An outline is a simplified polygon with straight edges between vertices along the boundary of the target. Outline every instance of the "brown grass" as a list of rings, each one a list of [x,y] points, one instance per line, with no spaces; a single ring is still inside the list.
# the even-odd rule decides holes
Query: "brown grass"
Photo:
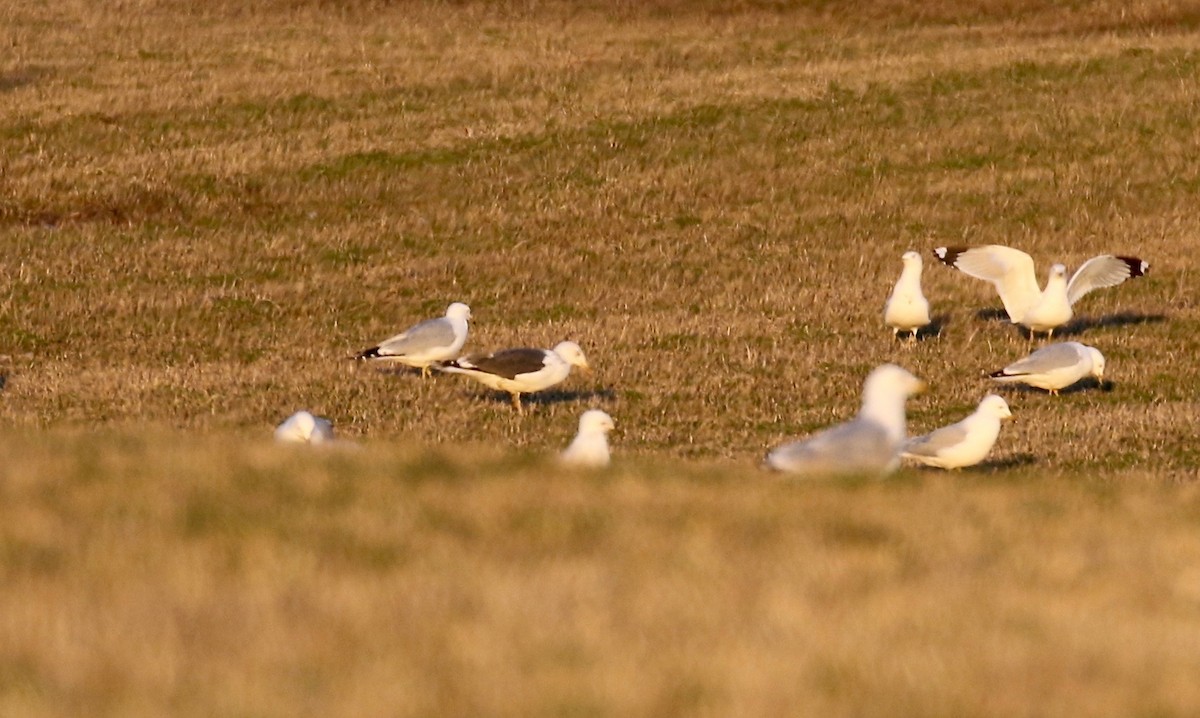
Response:
[[[0,714],[223,715],[687,714],[956,715],[1190,715],[1196,713],[1196,415],[1198,309],[1190,271],[1197,238],[1196,3],[321,3],[0,3],[0,158],[0,492]],[[907,470],[888,483],[798,485],[765,477],[754,468],[766,447],[852,415],[868,368],[895,360],[931,382],[909,408],[918,432],[961,417],[991,387],[981,376],[1029,350],[1013,327],[977,315],[998,302],[983,283],[928,265],[924,284],[945,331],[910,350],[892,342],[880,314],[903,251],[959,242],[1010,244],[1073,266],[1098,252],[1139,253],[1153,263],[1149,277],[1085,298],[1074,338],[1103,349],[1115,388],[1060,396],[1007,391],[1015,415],[988,468],[949,476]],[[470,349],[579,340],[599,372],[575,378],[519,419],[500,398],[463,381],[356,369],[346,356],[460,299],[473,307]],[[569,440],[579,412],[596,404],[617,417],[617,468],[601,475],[559,473],[544,458]],[[302,406],[329,416],[358,450],[289,453],[266,445],[272,425]]]
[[[3,444],[27,468],[4,477],[5,589],[0,594],[5,714],[248,715],[600,714],[1049,715],[1187,715],[1200,703],[1195,685],[1200,546],[1196,487],[1121,486],[1075,478],[929,477],[885,483],[815,486],[765,480],[733,465],[628,464],[607,475],[563,474],[540,462],[484,450],[473,458],[380,448],[299,454],[248,442],[167,441],[169,434],[136,438],[51,435]]]

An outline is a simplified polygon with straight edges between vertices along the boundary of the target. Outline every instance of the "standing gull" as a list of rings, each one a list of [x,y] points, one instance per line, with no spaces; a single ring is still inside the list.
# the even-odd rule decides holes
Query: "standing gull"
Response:
[[[1065,265],[1055,264],[1051,268],[1045,289],[1039,289],[1032,258],[1020,250],[998,245],[987,245],[975,247],[940,247],[932,250],[939,260],[973,277],[993,282],[1011,322],[1025,326],[1032,332],[1045,332],[1050,338],[1055,330],[1073,317],[1072,305],[1092,290],[1114,286],[1128,279],[1143,276],[1149,269],[1149,263],[1137,257],[1102,255],[1087,260],[1068,280]]]
[[[535,392],[551,387],[565,380],[574,366],[586,372],[590,369],[584,353],[576,343],[563,340],[552,349],[518,348],[504,350],[491,354],[469,356],[437,366],[442,371],[466,375],[491,388],[509,393],[514,407],[520,414],[524,414],[520,399],[520,394]]]
[[[456,358],[466,341],[471,313],[467,304],[456,302],[449,306],[444,317],[422,321],[407,330],[357,354],[354,359],[390,363],[397,363],[421,369],[422,376],[429,376],[429,366],[435,363]]]
[[[914,251],[909,251],[902,255],[903,269],[885,306],[884,318],[887,326],[893,328],[894,337],[898,337],[900,331],[911,332],[909,340],[915,342],[919,330],[930,324],[929,303],[923,294],[921,287],[921,277],[923,264],[920,254]]]
[[[283,443],[303,443],[318,444],[333,441],[334,436],[331,422],[323,417],[316,416],[306,410],[296,412],[275,428],[274,434],[276,441]]]
[[[861,409],[852,421],[828,428],[804,440],[784,444],[771,451],[764,460],[767,467],[804,476],[826,476],[849,475],[884,476],[895,470],[899,463],[906,432],[905,402],[910,396],[923,390],[925,383],[899,366],[887,364],[874,368],[865,381]]]
[[[579,467],[600,468],[607,466],[610,461],[610,456],[607,435],[614,427],[613,419],[603,410],[593,409],[585,412],[580,416],[578,433],[569,445],[560,455],[560,462],[566,465]]]
[[[1065,342],[1048,345],[990,375],[993,380],[1003,383],[1019,383],[1047,390],[1053,395],[1057,395],[1059,390],[1068,387],[1089,376],[1095,376],[1102,384],[1105,367],[1105,359],[1097,349],[1077,342]]]
[[[929,434],[909,439],[901,455],[926,465],[946,469],[955,469],[975,465],[981,462],[992,449],[999,435],[1002,420],[1012,417],[1006,401],[998,395],[989,394],[979,404],[975,412],[959,422],[936,430]]]

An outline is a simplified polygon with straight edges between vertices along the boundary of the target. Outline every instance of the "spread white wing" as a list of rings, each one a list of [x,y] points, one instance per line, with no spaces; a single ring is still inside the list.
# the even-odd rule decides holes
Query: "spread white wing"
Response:
[[[977,247],[955,248],[937,248],[934,253],[940,260],[973,277],[992,282],[1011,320],[1019,321],[1030,307],[1036,303],[1042,294],[1037,282],[1033,260],[1028,254],[1019,250],[999,245],[985,245]]]
[[[1092,258],[1083,264],[1070,279],[1067,289],[1068,301],[1072,304],[1092,290],[1118,285],[1128,279],[1141,276],[1150,268],[1148,263],[1136,257],[1124,257],[1109,255],[1100,255]]]

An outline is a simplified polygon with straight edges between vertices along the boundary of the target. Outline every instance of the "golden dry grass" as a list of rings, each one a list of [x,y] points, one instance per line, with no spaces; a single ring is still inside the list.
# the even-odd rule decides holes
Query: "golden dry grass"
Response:
[[[1195,439],[1198,312],[1191,272],[1197,234],[1198,3],[782,3],[520,3],[126,2],[0,3],[0,147],[0,372],[0,714],[218,715],[1194,715],[1200,585]],[[945,331],[909,350],[892,342],[880,313],[905,249],[993,241],[1074,266],[1097,252],[1139,253],[1153,262],[1150,276],[1085,298],[1073,336],[1105,351],[1115,388],[1061,396],[1006,391],[1018,422],[1005,428],[990,467],[949,476],[910,470],[885,483],[792,485],[754,469],[766,447],[852,415],[868,368],[896,360],[932,384],[910,404],[911,429],[922,431],[962,416],[990,387],[980,376],[1028,350],[1012,327],[976,315],[997,303],[988,287],[941,266],[926,266],[925,286]],[[356,370],[344,357],[458,300],[473,306],[471,349],[579,340],[597,369],[515,418],[504,400],[463,381]],[[568,441],[580,410],[596,404],[617,417],[618,467],[603,475],[561,474],[544,459]],[[359,450],[291,453],[266,444],[273,424],[302,406],[329,416]]]
[[[936,476],[866,484],[828,485],[766,481],[730,465],[629,463],[605,475],[564,474],[537,460],[485,449],[470,457],[371,446],[358,451],[296,453],[250,441],[178,441],[154,432],[146,438],[57,434],[4,442],[5,455],[21,457],[20,471],[5,466],[0,516],[5,536],[0,707],[8,715],[576,715],[1188,715],[1200,701],[1195,683],[1200,595],[1200,499],[1195,488],[1072,479]]]

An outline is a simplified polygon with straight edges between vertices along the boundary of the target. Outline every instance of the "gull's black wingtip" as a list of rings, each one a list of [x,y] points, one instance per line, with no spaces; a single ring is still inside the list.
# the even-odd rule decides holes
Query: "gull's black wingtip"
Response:
[[[967,247],[938,247],[932,250],[933,255],[940,261],[950,266],[954,265],[960,255],[968,249]]]
[[[1148,262],[1137,257],[1125,256],[1117,256],[1117,259],[1125,263],[1129,269],[1131,278],[1142,277],[1148,272],[1150,265]]]

